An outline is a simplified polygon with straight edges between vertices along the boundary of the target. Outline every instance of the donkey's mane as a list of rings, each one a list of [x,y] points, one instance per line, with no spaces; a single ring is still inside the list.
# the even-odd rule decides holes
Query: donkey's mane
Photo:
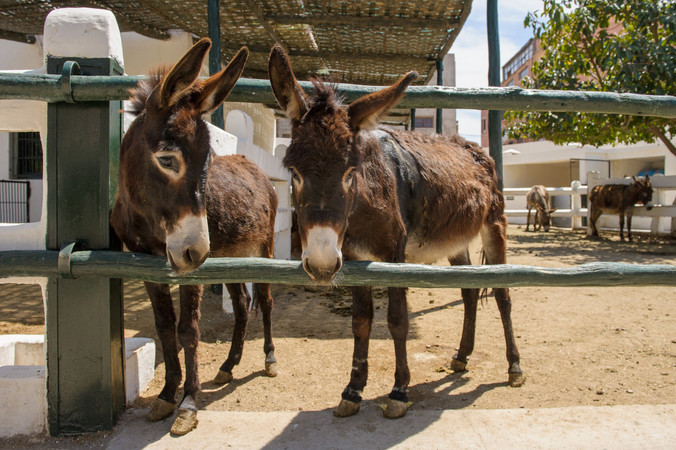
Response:
[[[169,71],[169,67],[160,67],[150,73],[148,77],[141,80],[136,87],[130,90],[131,98],[130,97],[131,107],[132,108],[128,111],[135,116],[138,116],[145,108],[148,98],[152,92],[159,84]]]
[[[306,115],[307,118],[319,115],[324,115],[332,113],[339,109],[343,104],[344,97],[336,93],[336,83],[326,82],[317,78],[310,79],[315,90],[309,100],[308,111]]]

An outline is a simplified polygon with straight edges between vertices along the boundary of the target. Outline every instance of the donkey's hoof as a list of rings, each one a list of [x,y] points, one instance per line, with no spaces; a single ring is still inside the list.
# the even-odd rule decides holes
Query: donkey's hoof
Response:
[[[333,412],[335,417],[348,417],[354,415],[359,411],[360,407],[360,402],[353,402],[345,399],[341,399],[341,401],[337,408]]]
[[[467,362],[464,362],[455,358],[453,358],[450,364],[450,369],[455,372],[462,372],[466,371]]]
[[[184,435],[188,433],[194,429],[198,425],[197,415],[197,411],[190,409],[179,408],[176,418],[172,426],[170,431],[172,435]]]
[[[213,381],[214,384],[222,385],[230,382],[233,380],[233,376],[231,372],[227,372],[222,370],[219,370],[218,374],[216,376]]]
[[[524,376],[522,372],[510,372],[509,375],[509,386],[514,387],[520,387],[524,384],[526,379],[525,374]]]
[[[271,377],[276,377],[278,374],[277,368],[277,364],[276,362],[268,363],[266,361],[265,368],[265,372],[266,376]]]
[[[383,412],[384,417],[391,419],[395,419],[403,417],[406,413],[408,409],[413,403],[409,401],[406,402],[388,398],[383,406],[382,404]]]
[[[146,420],[152,422],[156,422],[164,419],[172,415],[177,405],[159,398],[156,398],[151,407],[150,412],[146,416]]]

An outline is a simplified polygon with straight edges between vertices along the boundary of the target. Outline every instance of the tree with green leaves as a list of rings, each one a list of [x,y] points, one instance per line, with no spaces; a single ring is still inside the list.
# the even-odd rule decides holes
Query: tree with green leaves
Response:
[[[539,39],[545,55],[532,66],[532,77],[524,78],[523,87],[536,89],[579,90],[665,95],[676,95],[676,3],[672,0],[543,0],[543,12],[528,13],[524,25],[533,29],[535,37]],[[544,138],[560,144],[573,142],[596,146],[621,142],[627,144],[643,141],[652,142],[659,138],[676,157],[676,148],[670,140],[676,133],[676,120],[652,117],[605,114],[548,112],[509,112],[505,115],[509,123],[507,133],[514,138]]]

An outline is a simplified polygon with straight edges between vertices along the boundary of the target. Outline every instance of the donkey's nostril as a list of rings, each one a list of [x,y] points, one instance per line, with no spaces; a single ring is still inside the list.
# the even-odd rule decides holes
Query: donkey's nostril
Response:
[[[194,262],[194,256],[193,251],[191,248],[187,248],[189,249],[186,249],[184,254],[184,258],[187,263],[191,263]]]
[[[207,258],[208,254],[201,254],[199,250],[192,247],[185,250],[184,255],[185,262],[189,264],[198,266],[202,264],[206,258]]]
[[[336,264],[333,271],[334,274],[338,272],[341,269],[342,265],[342,259],[339,257],[338,256],[336,263]]]
[[[316,277],[312,270],[311,266],[308,264],[308,260],[303,258],[302,265],[303,268],[310,277],[312,280],[316,279]]]

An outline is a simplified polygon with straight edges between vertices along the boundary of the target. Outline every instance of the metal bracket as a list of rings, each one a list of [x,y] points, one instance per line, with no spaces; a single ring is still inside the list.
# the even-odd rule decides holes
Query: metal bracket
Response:
[[[66,61],[63,66],[62,70],[61,83],[61,91],[63,95],[65,102],[70,103],[75,103],[75,98],[74,100],[71,79],[71,75],[80,75],[80,68],[79,64],[75,61]]]
[[[78,250],[82,247],[82,243],[78,241],[72,241],[64,244],[59,252],[57,266],[59,277],[65,279],[74,279],[71,270],[71,257],[73,252],[78,246]]]

